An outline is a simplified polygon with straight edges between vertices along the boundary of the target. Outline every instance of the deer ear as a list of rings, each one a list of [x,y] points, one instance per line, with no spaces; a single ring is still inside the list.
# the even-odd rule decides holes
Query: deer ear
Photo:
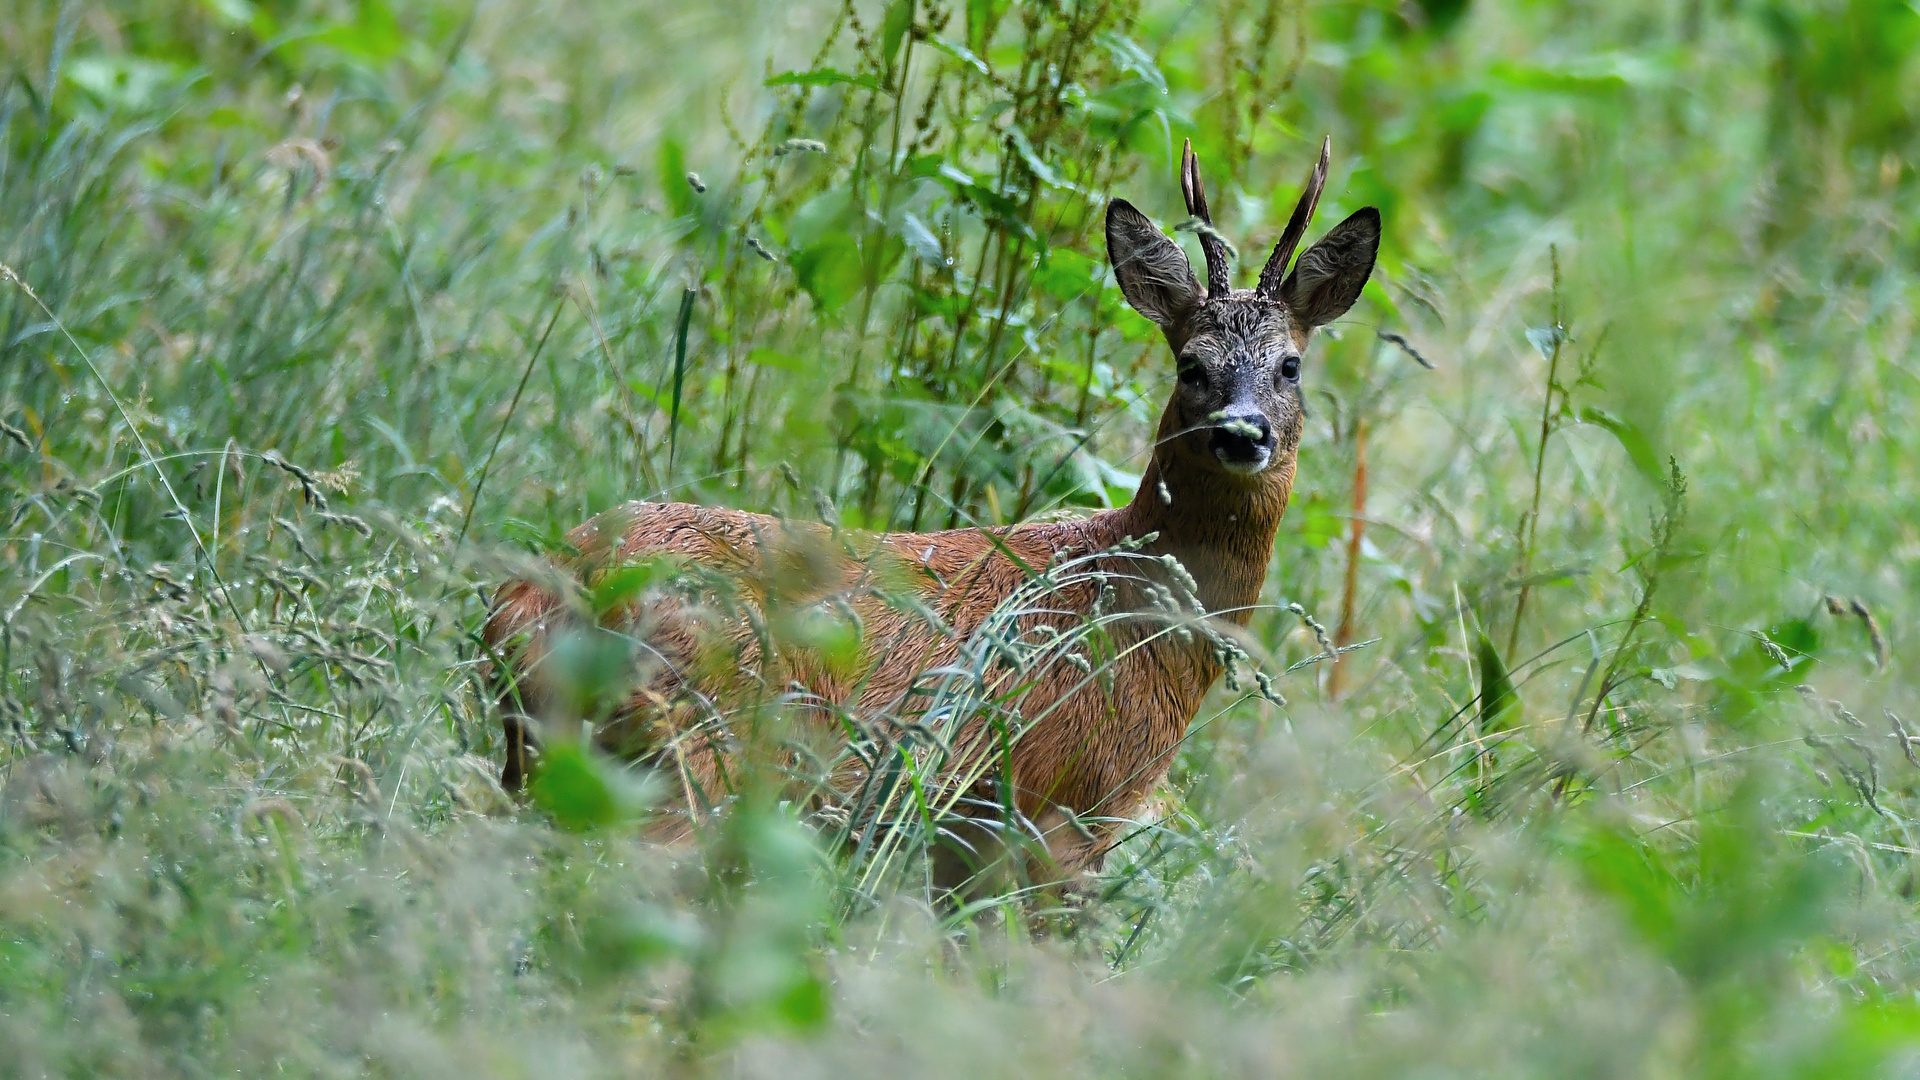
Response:
[[[1347,312],[1359,296],[1375,264],[1381,232],[1381,220],[1377,208],[1367,207],[1350,216],[1302,254],[1280,288],[1280,295],[1295,316],[1311,328],[1326,325]]]
[[[1185,319],[1200,303],[1201,287],[1183,251],[1147,219],[1142,213],[1125,200],[1115,199],[1107,207],[1106,236],[1109,258],[1122,291],[1130,305],[1142,315],[1164,328]]]

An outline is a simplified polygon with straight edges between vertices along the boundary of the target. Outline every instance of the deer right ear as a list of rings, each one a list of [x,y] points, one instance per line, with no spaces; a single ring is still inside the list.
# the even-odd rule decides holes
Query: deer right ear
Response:
[[[1115,199],[1108,205],[1105,230],[1109,257],[1122,292],[1131,306],[1142,315],[1165,329],[1185,319],[1201,302],[1202,288],[1183,251],[1126,200]]]
[[[1381,219],[1377,208],[1366,207],[1350,216],[1300,256],[1280,288],[1280,295],[1295,315],[1310,328],[1322,327],[1345,314],[1358,298],[1374,267],[1381,235]]]

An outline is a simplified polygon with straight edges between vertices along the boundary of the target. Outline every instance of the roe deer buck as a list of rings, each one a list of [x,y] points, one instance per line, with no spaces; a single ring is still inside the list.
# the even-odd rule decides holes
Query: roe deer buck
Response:
[[[1137,494],[1127,506],[1082,519],[868,537],[746,512],[676,503],[630,503],[576,529],[570,574],[589,585],[601,569],[662,557],[677,563],[682,593],[655,588],[590,612],[552,584],[523,579],[502,589],[484,634],[495,655],[511,657],[503,701],[508,752],[502,784],[516,789],[527,775],[531,716],[560,713],[555,678],[542,670],[562,632],[608,635],[633,643],[634,689],[603,710],[593,738],[609,752],[655,761],[674,782],[689,819],[712,807],[729,785],[730,763],[743,745],[731,722],[753,723],[741,697],[779,698],[827,755],[879,727],[898,731],[937,713],[951,722],[935,772],[945,782],[946,836],[1012,829],[1034,841],[1045,870],[1067,876],[1098,867],[1116,827],[1162,778],[1203,697],[1233,658],[1223,635],[1246,624],[1261,591],[1279,521],[1290,497],[1302,424],[1301,360],[1313,331],[1348,311],[1373,270],[1381,228],[1376,208],[1358,210],[1289,265],[1327,180],[1328,143],[1254,289],[1235,290],[1189,142],[1182,156],[1181,186],[1207,261],[1204,288],[1181,250],[1126,200],[1108,204],[1105,231],[1110,262],[1127,302],[1162,329],[1178,370]],[[816,797],[858,817],[881,773],[898,769],[898,754],[841,753]],[[851,619],[858,637],[838,665],[804,648],[783,647],[778,608]],[[953,709],[932,684],[1016,639],[1038,644],[1025,663],[998,663],[981,683],[993,706]]]

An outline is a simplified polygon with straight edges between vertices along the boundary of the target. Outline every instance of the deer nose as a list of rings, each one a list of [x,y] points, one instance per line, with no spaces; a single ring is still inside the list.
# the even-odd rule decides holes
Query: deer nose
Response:
[[[1255,412],[1227,417],[1219,421],[1212,430],[1210,446],[1217,458],[1229,466],[1263,466],[1273,447],[1272,425],[1263,414]]]

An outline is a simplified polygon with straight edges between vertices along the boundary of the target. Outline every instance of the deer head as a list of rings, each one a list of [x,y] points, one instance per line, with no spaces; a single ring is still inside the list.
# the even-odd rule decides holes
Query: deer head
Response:
[[[1303,253],[1289,271],[1288,264],[1311,219],[1327,176],[1330,146],[1327,142],[1286,228],[1252,290],[1232,289],[1226,244],[1214,233],[1198,166],[1189,141],[1183,153],[1181,180],[1188,211],[1197,221],[1208,272],[1204,290],[1182,250],[1126,200],[1113,199],[1105,216],[1108,253],[1123,294],[1134,309],[1161,327],[1177,361],[1177,380],[1162,433],[1162,452],[1177,451],[1224,474],[1251,478],[1292,457],[1298,448],[1304,411],[1301,387],[1303,356],[1313,331],[1343,315],[1355,301],[1374,267],[1381,227],[1377,208],[1359,209]]]

